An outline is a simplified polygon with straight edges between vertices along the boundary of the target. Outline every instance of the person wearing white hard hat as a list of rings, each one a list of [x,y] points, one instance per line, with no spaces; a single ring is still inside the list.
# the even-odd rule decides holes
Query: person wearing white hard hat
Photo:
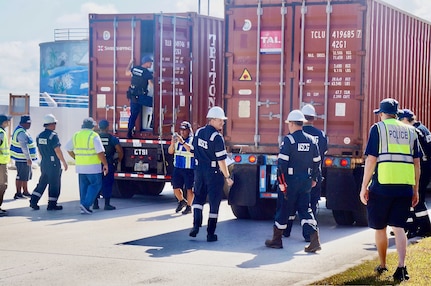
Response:
[[[309,134],[314,137],[318,145],[321,159],[320,167],[322,168],[323,166],[324,157],[327,152],[327,142],[328,144],[326,133],[313,126],[313,122],[317,116],[314,106],[310,104],[307,104],[302,107],[301,111],[304,115],[306,121],[303,126],[303,131]],[[314,216],[317,220],[317,209],[318,203],[320,199],[321,194],[321,190],[322,176],[320,176],[318,181],[316,185],[311,189],[310,196],[310,206],[312,210]],[[296,210],[291,210],[294,212],[289,214],[288,227],[284,230],[283,235],[289,238],[292,227],[294,221],[296,216]],[[310,237],[304,237],[306,241],[309,241]]]
[[[53,114],[46,114],[43,119],[45,130],[40,133],[36,138],[37,147],[41,158],[41,175],[38,183],[35,189],[33,190],[30,201],[30,207],[36,210],[40,209],[38,203],[48,185],[48,202],[47,211],[63,210],[62,206],[57,204],[60,193],[62,168],[61,170],[61,162],[65,170],[68,170],[68,165],[64,158],[62,151],[60,147],[61,145],[57,134],[54,130],[56,129],[57,121]]]
[[[193,144],[195,163],[195,183],[194,187],[195,197],[193,203],[193,227],[189,234],[192,237],[196,237],[202,224],[202,213],[204,204],[208,195],[210,209],[207,230],[207,242],[217,241],[218,237],[215,233],[220,203],[223,195],[224,182],[227,182],[228,186],[232,186],[233,181],[230,177],[226,162],[227,154],[223,138],[220,133],[227,118],[222,108],[214,106],[207,113],[208,124],[197,130],[193,139]]]
[[[321,249],[317,224],[313,214],[309,206],[311,188],[315,186],[320,176],[320,156],[317,144],[312,136],[306,133],[302,129],[303,125],[306,120],[304,114],[299,110],[292,110],[288,116],[286,122],[288,124],[289,134],[285,136],[280,147],[280,152],[278,156],[278,181],[279,183],[276,214],[273,229],[273,238],[265,241],[266,246],[272,248],[282,248],[282,234],[288,223],[288,214],[293,210],[297,210],[303,230],[303,236],[310,236],[310,244],[304,248],[305,252],[315,252]]]

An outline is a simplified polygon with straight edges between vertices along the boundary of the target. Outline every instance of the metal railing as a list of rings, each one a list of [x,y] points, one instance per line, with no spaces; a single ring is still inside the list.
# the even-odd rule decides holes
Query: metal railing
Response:
[[[77,40],[88,40],[89,36],[89,32],[88,28],[68,28],[66,29],[54,29],[54,40],[56,41]]]
[[[59,107],[80,108],[88,108],[89,101],[89,97],[86,95],[80,95],[58,94],[49,94],[46,92],[42,92],[44,93],[40,93],[39,102],[39,106]]]

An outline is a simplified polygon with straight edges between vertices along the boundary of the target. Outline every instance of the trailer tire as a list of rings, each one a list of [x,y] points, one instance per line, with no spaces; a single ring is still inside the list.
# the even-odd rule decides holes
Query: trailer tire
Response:
[[[141,184],[141,190],[143,194],[147,195],[156,196],[160,194],[163,190],[165,185],[165,182],[143,182],[145,183]]]
[[[273,219],[275,214],[276,206],[276,201],[278,200],[272,199],[262,199],[260,198],[256,200],[256,204],[253,206],[249,206],[248,209],[250,216],[251,219],[256,220],[266,220]]]
[[[339,210],[332,210],[333,216],[335,220],[338,225],[349,226],[353,225],[354,221],[353,213],[351,211]]]
[[[353,212],[353,217],[355,221],[355,225],[358,226],[368,226],[368,219],[367,210],[365,206],[363,204],[359,209],[359,210]]]
[[[250,219],[250,215],[247,206],[231,205],[231,207],[232,211],[236,218],[241,219]]]
[[[115,180],[113,188],[113,196],[115,197],[119,197],[128,199],[133,197],[135,193],[136,189],[134,185],[129,183],[131,182],[130,181],[122,180]]]

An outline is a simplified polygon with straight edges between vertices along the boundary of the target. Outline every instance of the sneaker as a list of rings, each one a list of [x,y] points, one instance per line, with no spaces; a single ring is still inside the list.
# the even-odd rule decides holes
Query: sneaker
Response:
[[[396,281],[400,281],[409,280],[409,275],[407,271],[407,267],[406,266],[404,267],[398,267],[393,275],[394,280]]]
[[[8,216],[6,215],[8,214],[6,210],[0,208],[0,217],[4,216]]]
[[[183,209],[183,208],[187,206],[187,201],[183,199],[183,201],[182,199],[179,203],[178,201],[178,205],[175,211],[177,213]]]
[[[104,210],[114,210],[117,208],[115,206],[109,205],[105,205],[104,208]]]
[[[24,196],[20,193],[16,193],[14,196],[15,201],[17,199],[24,198]]]
[[[81,204],[80,206],[81,214],[92,214],[92,210],[90,208],[86,207]]]
[[[27,192],[28,193],[23,193],[22,195],[27,197],[31,197],[31,194]]]
[[[38,203],[34,203],[30,202],[30,207],[34,210],[38,210],[41,208],[36,204]]]
[[[191,206],[187,206],[182,212],[182,214],[187,214],[192,213],[192,211]]]
[[[52,206],[48,206],[47,209],[48,211],[57,210],[61,210],[64,208],[60,205],[56,205]]]
[[[379,265],[378,266],[374,268],[374,271],[379,275],[383,274],[383,273],[388,271],[389,270],[385,267],[383,267]]]

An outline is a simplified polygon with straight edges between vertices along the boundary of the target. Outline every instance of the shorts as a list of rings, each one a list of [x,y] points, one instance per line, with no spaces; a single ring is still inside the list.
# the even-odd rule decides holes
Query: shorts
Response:
[[[368,218],[368,224],[370,228],[377,229],[384,229],[387,225],[391,226],[403,228],[406,226],[406,222],[410,215],[410,210],[412,202],[412,196],[389,196],[373,193],[375,192],[369,192],[369,198],[367,206]]]
[[[7,164],[0,164],[0,186],[6,186],[7,188],[8,182],[8,173]]]
[[[194,180],[194,170],[192,169],[175,168],[173,169],[172,180],[172,185],[174,189],[183,188],[184,186],[186,190],[191,189],[193,188]]]
[[[31,180],[32,176],[32,171],[31,166],[29,166],[28,167],[27,162],[15,162],[15,164],[17,171],[17,175],[16,180],[23,181],[27,181]]]

